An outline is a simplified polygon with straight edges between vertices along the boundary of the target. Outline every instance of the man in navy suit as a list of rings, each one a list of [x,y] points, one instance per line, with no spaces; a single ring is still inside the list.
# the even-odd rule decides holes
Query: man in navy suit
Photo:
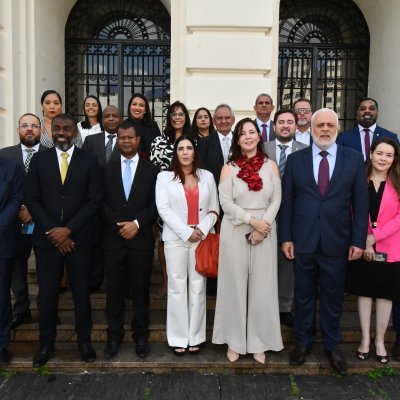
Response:
[[[75,322],[79,351],[83,360],[87,362],[95,362],[96,354],[90,342],[92,324],[89,291],[89,265],[92,242],[92,219],[100,204],[101,196],[101,178],[100,169],[94,156],[76,147],[72,142],[78,133],[75,121],[67,114],[59,114],[52,120],[52,135],[55,146],[34,155],[31,162],[27,178],[26,195],[29,209],[35,223],[33,238],[40,294],[39,305],[39,336],[40,348],[33,360],[33,367],[39,367],[47,363],[53,352],[57,332],[56,328],[60,282],[66,265],[69,283],[73,294]]]
[[[13,306],[13,322],[12,327],[15,328],[25,322],[30,320],[31,316],[27,277],[28,260],[30,256],[32,248],[32,233],[34,225],[31,215],[24,199],[20,209],[19,216],[22,227],[19,239],[19,244],[18,255],[13,259],[12,278],[11,286],[15,298],[15,302]],[[41,130],[41,123],[39,118],[35,115],[30,113],[26,113],[19,118],[17,132],[20,139],[20,143],[16,145],[7,147],[0,150],[0,156],[13,160],[20,168],[25,179],[30,165],[30,161],[35,153],[45,148],[40,144]]]
[[[19,167],[12,161],[0,156],[0,366],[8,365],[11,360],[11,354],[7,349],[10,338],[10,331],[12,323],[12,316],[10,290],[11,280],[12,258],[17,254],[20,225],[18,218],[22,197],[22,173]]]
[[[371,98],[362,100],[357,110],[357,119],[358,125],[355,127],[341,133],[339,135],[336,142],[344,146],[352,148],[363,154],[365,163],[368,163],[369,157],[370,147],[374,141],[382,137],[388,137],[392,139],[397,143],[399,143],[397,135],[377,125],[377,121],[379,110],[377,101]]]
[[[319,279],[320,317],[320,326],[326,353],[334,370],[342,375],[347,375],[347,364],[338,346],[341,340],[340,323],[345,283],[346,261],[360,258],[366,242],[368,215],[368,201],[366,180],[362,156],[355,151],[335,143],[338,127],[338,117],[334,111],[326,108],[314,113],[311,121],[313,145],[288,156],[283,183],[282,202],[279,215],[279,238],[284,255],[289,259],[294,259],[295,277],[294,295],[296,308],[294,331],[296,340],[296,348],[291,352],[290,361],[292,365],[303,365],[315,337],[317,287]]]

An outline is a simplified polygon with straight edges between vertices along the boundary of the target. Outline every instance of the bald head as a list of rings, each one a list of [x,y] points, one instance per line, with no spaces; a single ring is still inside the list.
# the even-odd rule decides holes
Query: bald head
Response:
[[[103,112],[102,123],[105,131],[112,134],[117,133],[119,127],[122,121],[121,113],[120,112],[118,108],[112,105],[109,105],[104,108]]]

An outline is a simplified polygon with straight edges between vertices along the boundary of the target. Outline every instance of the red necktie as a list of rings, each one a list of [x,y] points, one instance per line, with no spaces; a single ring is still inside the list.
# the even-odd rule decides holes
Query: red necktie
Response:
[[[369,162],[370,156],[370,136],[369,134],[370,130],[366,128],[364,129],[365,135],[364,139],[365,155],[365,161],[366,163]]]
[[[318,187],[321,195],[322,197],[325,193],[329,182],[329,163],[327,159],[328,152],[326,151],[322,151],[319,153],[322,157],[322,161],[321,159],[319,166],[318,179]]]
[[[266,127],[267,129],[267,124],[263,124],[261,125],[263,129],[262,130],[262,141],[264,142],[268,142],[267,130]]]

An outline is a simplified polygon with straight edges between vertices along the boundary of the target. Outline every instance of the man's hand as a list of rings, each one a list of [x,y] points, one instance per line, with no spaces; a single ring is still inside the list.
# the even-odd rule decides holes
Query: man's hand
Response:
[[[63,243],[66,239],[68,239],[71,234],[72,233],[70,229],[66,227],[56,227],[46,232],[46,234],[48,238],[53,245],[57,247]]]
[[[31,214],[30,215],[29,211],[25,205],[22,205],[19,212],[19,218],[23,224],[30,224],[33,222]]]
[[[203,237],[203,233],[198,227],[194,228],[193,232],[189,238],[188,240],[193,243],[200,241]]]
[[[293,260],[295,258],[294,249],[294,243],[292,242],[283,242],[281,245],[281,250],[285,257],[289,259],[289,260]]]
[[[72,252],[75,248],[75,242],[71,241],[73,240],[69,238],[67,238],[63,243],[58,246],[57,247],[60,252],[62,255],[66,255],[67,253]]]
[[[123,222],[119,222],[116,224],[120,227],[119,234],[125,239],[130,240],[134,238],[137,235],[138,231],[138,227],[135,222],[129,221],[125,221]]]
[[[350,246],[348,256],[348,260],[351,261],[359,259],[362,255],[363,253],[363,249],[359,248],[355,246]]]

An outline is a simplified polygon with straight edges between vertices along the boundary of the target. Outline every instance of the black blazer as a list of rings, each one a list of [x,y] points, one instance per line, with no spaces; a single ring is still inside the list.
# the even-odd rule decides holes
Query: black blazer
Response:
[[[152,225],[155,221],[157,215],[157,211],[155,201],[155,187],[157,176],[159,169],[154,165],[148,161],[139,158],[139,160],[128,200],[126,200],[123,187],[121,171],[121,163],[120,159],[113,161],[106,167],[103,186],[103,198],[101,210],[104,223],[103,248],[107,250],[118,249],[125,247],[135,249],[150,250],[154,249],[154,237],[152,229]],[[119,229],[116,222],[133,221],[137,218],[139,225],[139,230],[137,235],[134,239],[130,240],[123,239],[118,233]]]
[[[87,136],[83,144],[82,149],[86,151],[95,155],[100,166],[103,170],[107,164],[105,148],[105,131],[92,135]],[[116,159],[119,159],[121,153],[116,143],[111,154],[109,162],[111,162]]]
[[[213,132],[210,136],[199,141],[199,151],[202,161],[204,168],[212,173],[214,177],[215,181],[218,187],[221,171],[224,165],[224,161],[222,149],[220,143],[219,137],[217,132]]]
[[[101,180],[100,169],[95,157],[91,154],[75,147],[68,169],[64,185],[61,182],[60,171],[55,148],[48,149],[35,154],[30,164],[25,190],[28,206],[36,225],[33,235],[33,245],[40,247],[53,247],[45,232],[55,227],[65,226],[72,230],[71,238],[75,241],[76,246],[84,247],[92,245],[92,218],[100,205],[101,197]]]

